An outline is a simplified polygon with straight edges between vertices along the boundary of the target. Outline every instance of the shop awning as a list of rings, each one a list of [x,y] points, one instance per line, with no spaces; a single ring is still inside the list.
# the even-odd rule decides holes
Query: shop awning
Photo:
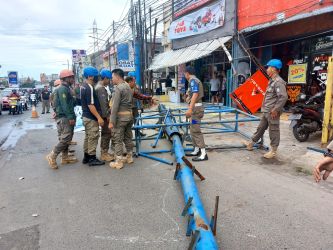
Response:
[[[154,58],[152,63],[149,68],[149,70],[155,70],[159,69],[178,65],[198,59],[207,56],[227,42],[233,37],[229,36],[224,37],[197,44],[177,50],[167,51],[158,55]]]

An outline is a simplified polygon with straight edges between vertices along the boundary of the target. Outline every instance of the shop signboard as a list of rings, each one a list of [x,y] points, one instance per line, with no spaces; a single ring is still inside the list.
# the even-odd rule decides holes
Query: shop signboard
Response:
[[[214,4],[203,8],[197,11],[182,17],[172,22],[170,26],[168,39],[172,40],[191,36],[205,33],[207,32],[223,26],[225,22],[225,0],[221,0]]]
[[[296,102],[297,100],[297,98],[301,92],[301,90],[302,86],[300,85],[288,85],[287,88],[288,99],[292,104]]]
[[[264,97],[268,84],[269,80],[260,69],[251,76],[239,87],[235,91],[230,94],[230,96],[240,109],[248,113],[253,114],[257,112],[261,107]]]
[[[295,64],[293,65],[289,65],[288,78],[288,84],[304,84],[306,83],[307,69],[307,64]]]
[[[72,62],[74,63],[78,63],[83,61],[83,59],[85,59],[87,57],[86,50],[82,50],[76,49],[77,50],[72,50]]]
[[[131,42],[127,43],[122,43],[117,45],[117,53],[118,67],[126,72],[135,71],[134,58],[134,52],[133,47]]]
[[[179,17],[189,12],[198,8],[211,1],[213,0],[174,0],[174,17]]]
[[[16,71],[8,71],[8,82],[10,87],[17,87],[18,83],[18,72]]]

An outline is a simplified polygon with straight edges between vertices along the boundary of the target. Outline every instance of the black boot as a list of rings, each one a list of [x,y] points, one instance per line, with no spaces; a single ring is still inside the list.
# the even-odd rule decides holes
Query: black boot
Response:
[[[89,166],[98,166],[103,165],[106,163],[103,161],[101,161],[96,158],[96,155],[92,155],[94,156],[90,156],[89,162]]]
[[[195,155],[194,151],[189,153],[185,153],[185,156],[191,157],[200,156],[201,152],[200,148],[199,150]]]
[[[85,164],[89,163],[90,157],[90,155],[88,153],[84,153],[84,157],[82,161],[83,164]]]

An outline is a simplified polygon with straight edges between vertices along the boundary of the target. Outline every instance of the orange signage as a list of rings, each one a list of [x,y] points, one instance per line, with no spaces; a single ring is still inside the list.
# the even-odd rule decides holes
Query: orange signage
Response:
[[[240,109],[248,113],[252,114],[258,111],[261,107],[267,87],[269,82],[268,78],[264,75],[262,71],[259,70],[250,77],[239,87],[232,93],[231,92],[230,96],[237,104]]]

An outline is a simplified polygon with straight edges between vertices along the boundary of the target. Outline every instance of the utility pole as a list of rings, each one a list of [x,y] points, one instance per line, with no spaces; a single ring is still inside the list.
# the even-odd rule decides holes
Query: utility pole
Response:
[[[94,41],[93,39],[94,54],[93,61],[93,65],[96,66],[96,52],[98,52],[99,51],[98,40],[98,32],[96,20],[94,18],[93,27],[93,37]],[[97,48],[97,51],[96,50]]]
[[[149,89],[149,80],[147,76],[148,62],[148,40],[147,35],[148,37],[147,21],[146,4],[146,0],[143,0],[144,16],[145,16],[144,21],[144,36],[145,44],[144,42],[145,48],[144,47],[145,51],[144,49],[145,57],[145,68],[144,66],[145,83],[146,83],[145,86],[146,87]]]
[[[139,34],[140,46],[140,70],[141,86],[144,91],[145,86],[144,81],[144,76],[143,72],[144,66],[144,53],[143,55],[144,47],[144,43],[143,30],[142,19],[141,0],[138,0],[138,6],[139,10],[138,15],[139,13],[138,23],[140,26],[139,30],[140,30]]]
[[[152,60],[152,20],[151,18],[152,10],[150,6],[149,11],[149,26],[150,24],[149,28],[150,40],[149,39],[150,46],[149,51],[150,49],[150,57],[148,59],[148,64],[147,69],[150,64],[151,64]],[[152,80],[153,79],[152,75],[152,71],[150,69],[148,73],[149,90],[152,91],[153,91]],[[148,50],[146,53],[148,54]]]
[[[116,51],[115,48],[116,41],[115,40],[115,23],[114,19],[112,24],[113,30],[113,34],[112,32],[113,40],[113,47],[112,45],[113,48],[114,53]],[[116,56],[115,65],[117,68],[118,61]]]

